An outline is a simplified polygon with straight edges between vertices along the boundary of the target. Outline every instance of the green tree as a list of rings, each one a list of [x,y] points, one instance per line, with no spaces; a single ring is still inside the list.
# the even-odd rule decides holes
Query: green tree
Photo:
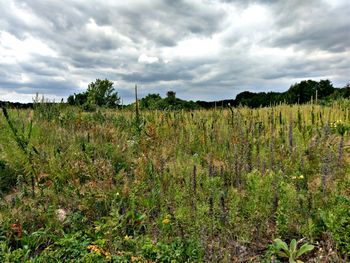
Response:
[[[158,107],[158,103],[163,100],[162,99],[159,94],[148,94],[148,95],[140,100],[140,107],[143,109],[157,109]]]
[[[327,79],[328,80],[320,80],[320,82],[318,84],[318,89],[317,87],[319,99],[330,95],[334,92],[334,88],[331,82]]]
[[[76,105],[81,106],[87,103],[87,100],[88,96],[87,92],[82,92],[84,93],[73,94],[75,95],[70,95],[67,100],[68,104],[72,105]]]
[[[171,105],[175,105],[176,103],[176,93],[173,91],[168,91],[167,94],[167,98],[165,99],[167,104]]]
[[[117,93],[113,87],[113,82],[112,82],[107,79],[103,80],[98,79],[97,78],[95,82],[91,82],[88,86],[87,95],[87,103],[92,106],[98,106],[112,108],[118,106],[120,103],[120,98]]]

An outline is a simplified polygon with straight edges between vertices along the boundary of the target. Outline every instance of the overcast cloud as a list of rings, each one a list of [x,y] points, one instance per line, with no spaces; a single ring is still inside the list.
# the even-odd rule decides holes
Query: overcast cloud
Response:
[[[59,1],[37,0],[0,0],[0,100],[30,102],[36,92],[57,100],[74,93],[84,91],[89,83],[97,78],[114,80],[116,89],[127,104],[132,101],[134,83],[138,84],[141,94],[160,93],[163,97],[168,90],[175,90],[179,98],[197,100],[212,100],[234,98],[236,94],[245,90],[254,91],[284,91],[292,84],[304,79],[330,79],[335,86],[343,86],[350,81],[350,0],[288,0],[284,1],[270,0],[147,0],[105,1],[89,0]]]

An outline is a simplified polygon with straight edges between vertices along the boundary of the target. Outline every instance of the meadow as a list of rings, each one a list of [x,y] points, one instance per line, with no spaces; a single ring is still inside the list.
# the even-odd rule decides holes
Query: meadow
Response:
[[[242,107],[221,109],[186,111],[142,111],[137,116],[133,110],[114,110],[100,109],[95,112],[85,112],[78,108],[61,104],[36,103],[33,110],[5,109],[0,116],[0,262],[298,262],[347,262],[350,250],[350,100],[340,100],[324,106],[312,103],[301,105],[279,105],[256,109]],[[289,259],[282,257],[283,245],[277,242],[277,238],[291,244]],[[309,250],[298,254],[297,248],[305,244],[313,245]]]

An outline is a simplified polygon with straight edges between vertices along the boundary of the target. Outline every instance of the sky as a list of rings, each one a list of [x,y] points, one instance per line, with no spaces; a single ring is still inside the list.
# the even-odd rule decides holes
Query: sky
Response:
[[[114,82],[114,86],[125,103],[130,103],[133,99],[134,84],[138,85],[140,96],[150,93],[159,93],[162,97],[170,90],[175,91],[178,98],[190,100],[204,100],[209,101],[234,98],[241,91],[285,91],[293,84],[305,79],[330,79],[335,87],[344,87],[350,80],[350,0],[344,0],[159,0],[71,0],[26,0],[0,0],[0,100],[31,102],[37,92],[47,98],[58,101],[72,94],[85,91],[90,82],[106,78]]]

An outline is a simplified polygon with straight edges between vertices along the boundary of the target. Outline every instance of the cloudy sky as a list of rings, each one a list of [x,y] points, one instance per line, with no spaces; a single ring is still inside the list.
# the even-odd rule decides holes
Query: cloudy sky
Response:
[[[0,100],[31,102],[34,93],[43,94],[47,97],[58,100],[74,93],[84,91],[89,83],[98,78],[112,80],[125,103],[131,102],[133,95],[133,86],[137,82],[141,94],[160,93],[163,97],[168,90],[174,90],[181,99],[210,100],[234,98],[236,94],[245,90],[254,91],[284,91],[292,84],[304,79],[330,79],[335,86],[343,86],[350,81],[350,0],[344,0],[160,0],[75,0],[71,1],[63,0],[0,0]]]

